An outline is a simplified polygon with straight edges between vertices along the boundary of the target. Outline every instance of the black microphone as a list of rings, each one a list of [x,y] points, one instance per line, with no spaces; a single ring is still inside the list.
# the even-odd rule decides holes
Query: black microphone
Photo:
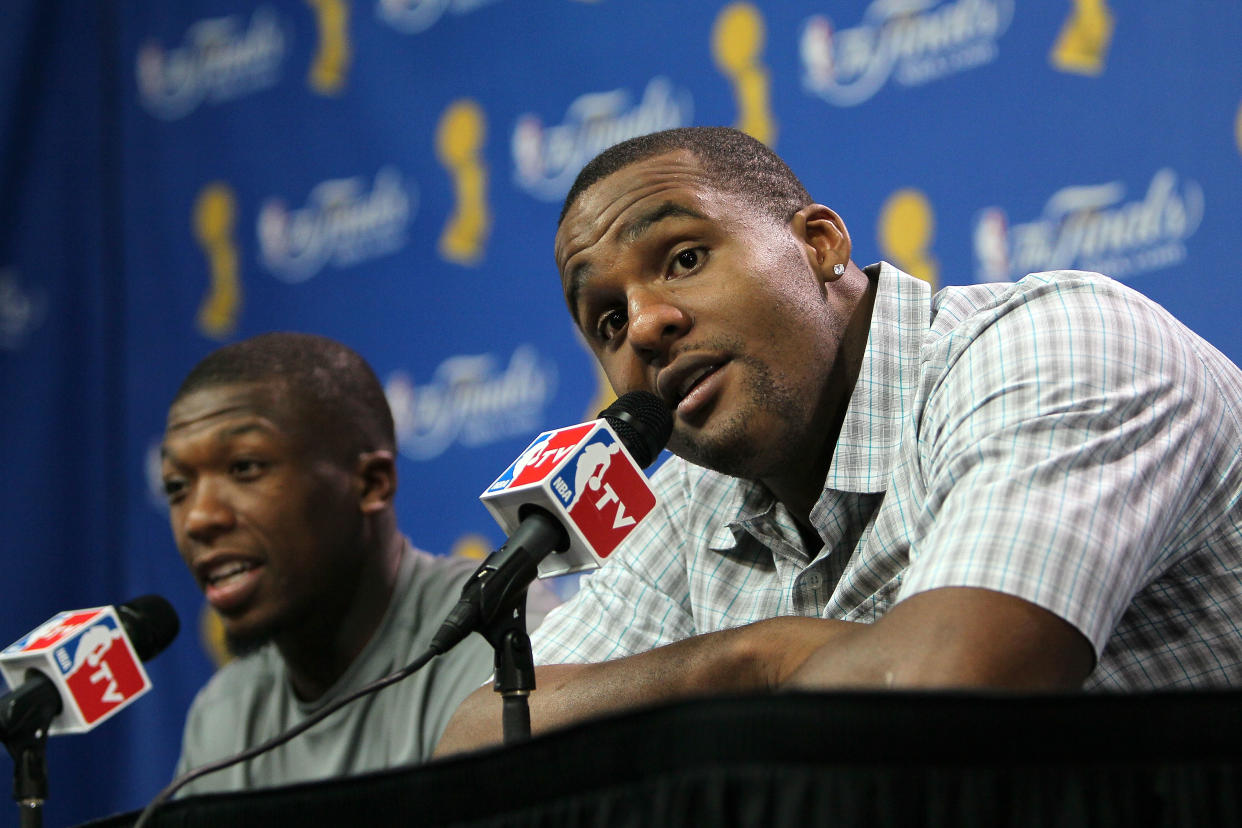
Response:
[[[535,577],[597,567],[628,532],[655,506],[655,498],[641,470],[652,463],[669,440],[673,425],[672,412],[656,394],[633,390],[600,412],[597,420],[541,434],[481,497],[496,519],[511,532],[506,542],[486,559],[463,588],[461,598],[432,640],[431,648],[440,653],[514,609]],[[564,561],[544,571],[541,565],[555,551]]]
[[[151,684],[138,661],[146,661],[163,651],[175,638],[181,625],[172,605],[159,595],[146,595],[117,606],[60,613],[0,653],[0,671],[14,690],[0,697],[0,741],[51,725],[50,734],[87,732],[150,689]]]
[[[179,618],[170,602],[158,595],[150,594],[135,598],[123,604],[116,606],[116,610],[140,660],[149,661],[168,647],[179,633]]]

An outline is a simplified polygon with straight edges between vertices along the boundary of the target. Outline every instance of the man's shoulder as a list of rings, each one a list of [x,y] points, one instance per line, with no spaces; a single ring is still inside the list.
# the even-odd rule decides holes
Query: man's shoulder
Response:
[[[924,348],[954,341],[962,346],[988,329],[1012,330],[1019,325],[1023,334],[1037,337],[1069,335],[1077,331],[1093,331],[1097,321],[1119,314],[1144,329],[1174,331],[1180,336],[1186,333],[1185,327],[1154,300],[1104,274],[1085,271],[1047,271],[1028,274],[1015,282],[996,282],[943,287],[931,298],[931,313]]]
[[[942,288],[933,295],[932,306],[934,318],[947,314],[956,317],[990,311],[1008,306],[1057,297],[1064,299],[1080,294],[1084,295],[1101,294],[1129,298],[1138,294],[1110,277],[1095,272],[1071,270],[1056,270],[1031,273],[1014,282],[989,282],[966,285],[950,285]]]
[[[408,551],[411,556],[414,570],[413,579],[415,583],[433,584],[439,586],[464,583],[479,565],[480,561],[456,555],[436,555],[416,547],[411,546]]]
[[[387,617],[376,634],[375,645],[388,653],[397,653],[403,658],[421,653],[440,624],[460,599],[462,588],[483,561],[456,554],[434,554],[410,545],[407,549],[408,559]]]
[[[956,352],[987,331],[1006,331],[1005,336],[1023,336],[1012,329],[1020,324],[1026,333],[1040,333],[1031,326],[1031,321],[1107,308],[1134,307],[1168,318],[1167,311],[1139,292],[1101,273],[1075,270],[1056,270],[1030,273],[1015,281],[946,285],[932,293],[920,280],[882,261],[877,265],[884,307],[882,322],[893,316],[904,324],[903,336],[914,335],[919,347],[901,352],[912,359],[919,352],[921,362],[937,366],[942,364],[945,351]],[[891,342],[888,347],[897,348],[897,342]],[[877,298],[877,308],[881,308],[881,298]]]

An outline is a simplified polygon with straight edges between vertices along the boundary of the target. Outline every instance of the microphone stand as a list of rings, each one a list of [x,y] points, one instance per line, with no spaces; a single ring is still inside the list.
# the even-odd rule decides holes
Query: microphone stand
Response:
[[[538,564],[551,553],[570,549],[569,533],[552,512],[536,503],[527,503],[518,510],[519,524],[502,547],[491,553],[462,588],[461,596],[432,638],[429,649],[438,655],[446,652],[472,632],[480,632],[495,649],[495,672],[494,689],[502,695],[503,742],[507,744],[530,737],[529,693],[536,687],[533,657],[525,623],[525,607],[528,586],[538,575]],[[673,424],[672,414],[660,398],[648,392],[629,392],[599,413],[641,469],[647,467],[669,439]]]
[[[533,656],[526,630],[525,606],[528,586],[537,576],[539,562],[554,550],[568,548],[568,538],[565,530],[552,514],[535,506],[523,517],[519,526],[501,548],[491,554],[463,587],[462,595],[433,638],[430,647],[437,653],[444,653],[470,633],[477,631],[491,643],[495,651],[495,690],[502,695],[502,719],[505,744],[530,737],[528,695],[535,687]]]
[[[502,696],[502,724],[504,745],[519,742],[530,738],[530,715],[528,701],[529,694],[535,687],[535,676],[531,643],[526,631],[525,601],[527,592],[524,587],[516,596],[518,600],[511,613],[499,614],[480,628],[479,632],[492,644],[495,654],[494,663],[495,667],[494,690]]]
[[[13,795],[19,810],[19,820],[21,828],[42,828],[42,807],[48,791],[47,781],[46,748],[47,733],[44,728],[32,733],[19,735],[6,741],[6,745],[14,761],[14,780]]]
[[[53,718],[61,712],[62,704],[56,686],[38,671],[30,670],[23,685],[0,699],[0,736],[14,760],[14,776],[13,795],[18,807],[21,828],[42,828],[42,807],[48,793],[46,747],[49,726]]]

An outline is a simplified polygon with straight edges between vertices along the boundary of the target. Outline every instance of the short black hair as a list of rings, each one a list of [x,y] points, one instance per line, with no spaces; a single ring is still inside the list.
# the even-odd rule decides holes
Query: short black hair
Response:
[[[797,211],[813,202],[808,191],[784,161],[762,142],[739,130],[726,127],[700,127],[676,128],[635,137],[613,145],[599,154],[581,170],[566,196],[558,222],[558,227],[576,200],[592,185],[624,167],[651,157],[683,149],[691,152],[698,158],[709,178],[721,191],[740,195],[780,222],[787,222]]]
[[[342,343],[326,337],[299,332],[270,332],[224,346],[208,354],[186,376],[176,393],[173,403],[198,390],[223,385],[254,383],[278,383],[304,425],[322,433],[325,442],[345,452],[343,461],[369,450],[395,450],[395,432],[392,414],[381,383],[368,363],[356,352]]]

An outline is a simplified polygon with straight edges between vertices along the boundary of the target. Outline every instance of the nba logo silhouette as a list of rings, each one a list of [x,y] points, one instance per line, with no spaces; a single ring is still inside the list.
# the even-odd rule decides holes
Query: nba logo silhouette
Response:
[[[981,282],[998,282],[1010,280],[1010,263],[1008,219],[1004,211],[996,207],[989,207],[982,210],[976,215],[973,241],[977,265],[977,279]]]

